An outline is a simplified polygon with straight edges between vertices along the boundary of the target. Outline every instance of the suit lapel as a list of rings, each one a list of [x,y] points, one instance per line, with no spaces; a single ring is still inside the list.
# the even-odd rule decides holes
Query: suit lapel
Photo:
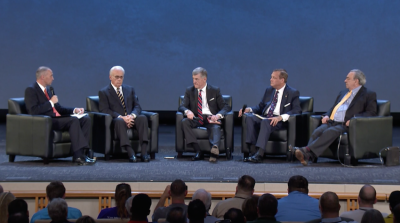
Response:
[[[348,110],[355,104],[359,97],[360,98],[365,92],[365,88],[362,86],[355,96],[347,109]]]
[[[284,105],[286,105],[287,101],[288,97],[287,99],[289,91],[288,90],[288,86],[286,85],[284,90],[283,93],[281,100],[280,109],[280,114],[284,113],[283,112]]]
[[[121,102],[115,90],[111,84],[110,84],[108,89],[111,96],[112,98],[113,96],[114,100],[116,100],[122,109],[123,111],[123,107]]]
[[[46,96],[36,81],[35,84],[35,89],[38,93],[38,95],[40,95],[42,101],[46,101],[48,100]],[[50,93],[48,88],[46,86],[46,89],[48,93],[50,98],[53,97],[49,95],[52,93]]]
[[[126,87],[122,85],[121,87],[122,87],[124,101],[127,112],[128,113],[131,111],[130,106],[127,102],[127,97],[129,94],[129,89]]]

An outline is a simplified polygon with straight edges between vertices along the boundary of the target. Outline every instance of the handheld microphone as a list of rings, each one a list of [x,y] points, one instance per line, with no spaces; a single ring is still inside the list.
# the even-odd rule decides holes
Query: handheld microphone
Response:
[[[55,89],[51,86],[50,85],[50,90],[52,95],[54,96],[55,95],[54,90]]]
[[[244,114],[246,107],[247,109],[247,104],[244,104],[242,108],[242,114]]]

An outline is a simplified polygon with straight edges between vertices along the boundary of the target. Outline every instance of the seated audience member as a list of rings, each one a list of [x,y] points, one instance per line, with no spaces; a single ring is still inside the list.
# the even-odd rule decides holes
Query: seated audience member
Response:
[[[13,194],[9,192],[4,192],[0,194],[0,223],[7,222],[8,211],[8,207],[10,203],[14,200],[15,200],[15,198]]]
[[[151,205],[152,202],[150,197],[146,194],[137,194],[132,200],[132,205],[130,210],[132,214],[130,218],[130,219],[129,223],[147,223],[148,221],[147,217],[150,213],[150,209]]]
[[[204,220],[205,223],[214,223],[220,219],[210,215],[209,212],[211,206],[211,202],[212,198],[211,199],[211,194],[204,189],[199,189],[193,194],[192,199],[192,200],[196,200],[197,199],[201,200],[204,204],[206,208],[206,217]]]
[[[318,207],[319,205],[318,200],[309,196],[308,195],[308,182],[306,178],[299,175],[295,175],[290,178],[288,182],[288,196],[282,198],[278,200],[278,212],[275,216],[278,221],[309,221],[318,218],[322,218]]]
[[[55,198],[48,204],[47,209],[48,209],[48,213],[52,221],[49,223],[69,223],[68,219],[67,221],[68,210],[68,206],[65,200],[61,198]]]
[[[166,222],[171,223],[186,223],[187,221],[187,215],[185,211],[180,207],[175,207],[171,209],[170,209],[168,213],[167,212]]]
[[[306,222],[307,223],[313,223],[328,222],[347,223],[345,222],[354,223],[358,223],[351,219],[343,217],[339,217],[339,212],[341,207],[339,203],[339,199],[336,193],[328,191],[321,195],[319,202],[319,207],[321,214],[322,218],[316,219]]]
[[[175,207],[181,207],[184,211],[186,214],[187,210],[187,206],[184,201],[185,198],[187,194],[187,188],[186,184],[182,180],[178,179],[174,181],[173,181],[171,185],[168,185],[163,193],[160,198],[154,210],[154,212],[152,218],[153,222],[157,222],[159,218],[166,218],[167,214],[169,210]],[[165,201],[168,197],[171,197],[171,203],[168,207],[164,207]]]
[[[20,213],[29,217],[28,205],[27,204],[25,200],[17,198],[9,203],[8,208],[8,216],[11,216],[15,214]]]
[[[132,205],[132,201],[134,197],[135,196],[132,196],[128,198],[125,203],[125,207],[127,212],[129,216],[129,218],[132,214],[130,210]]]
[[[376,191],[374,187],[370,185],[364,185],[361,189],[359,193],[358,199],[359,209],[342,213],[340,216],[349,218],[353,219],[358,222],[360,222],[363,217],[364,213],[368,210],[369,210],[373,209],[373,205],[377,202],[376,193]]]
[[[396,205],[393,209],[392,214],[393,212],[393,223],[400,223],[400,204],[398,205]]]
[[[219,202],[216,206],[213,211],[212,216],[216,217],[220,219],[223,219],[224,214],[231,208],[235,208],[240,209],[242,208],[243,201],[248,197],[252,196],[254,192],[255,180],[253,177],[247,175],[243,175],[243,176],[239,178],[238,183],[236,190],[235,197],[224,200]]]
[[[394,207],[396,207],[399,203],[400,205],[400,191],[394,191],[390,194],[389,199],[389,208],[391,212],[386,218],[385,216],[385,223],[393,223],[393,211]],[[400,220],[399,218],[398,222]]]
[[[224,215],[224,220],[229,220],[230,223],[246,223],[246,219],[243,213],[240,209],[234,208],[230,208]]]
[[[276,221],[275,216],[277,212],[278,202],[276,198],[271,194],[266,193],[268,194],[264,194],[259,198],[257,207],[258,213],[258,218],[255,220],[250,222],[253,223],[279,223],[279,221]]]
[[[245,199],[242,205],[242,212],[246,219],[246,221],[253,221],[257,219],[258,217],[257,208],[259,197],[258,195],[252,195],[252,196]]]
[[[201,200],[197,199],[192,201],[191,201],[188,206],[188,210],[187,213],[189,221],[189,223],[204,223],[204,220],[206,216],[206,208],[204,204]]]
[[[9,215],[8,219],[8,223],[29,223],[29,216],[25,215],[27,214],[19,213],[19,212],[17,213],[12,214],[14,215]]]
[[[364,211],[362,219],[359,221],[356,222],[365,223],[385,223],[384,219],[380,211],[373,209],[369,209],[365,211]]]
[[[131,197],[131,188],[129,184],[122,183],[117,185],[115,191],[115,195],[116,207],[108,208],[101,210],[101,211],[98,216],[97,219],[104,219],[125,218],[129,218],[129,216],[125,207],[125,203],[128,198]]]
[[[94,219],[91,217],[86,215],[81,217],[78,219],[77,219],[75,223],[96,223]]]
[[[46,188],[46,195],[50,203],[53,199],[58,198],[65,198],[65,194],[66,190],[62,182],[58,181],[52,181]],[[51,219],[48,213],[48,211],[47,207],[39,211],[34,214],[31,219],[30,223],[34,223],[35,221],[40,219],[43,220],[47,220]],[[72,207],[68,207],[68,214],[67,219],[77,219],[81,217],[82,215],[81,211],[77,209]]]

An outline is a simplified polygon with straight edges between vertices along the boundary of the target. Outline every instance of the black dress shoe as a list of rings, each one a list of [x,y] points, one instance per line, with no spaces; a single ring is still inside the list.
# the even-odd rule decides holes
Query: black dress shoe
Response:
[[[89,149],[86,154],[87,154],[87,157],[91,159],[93,159],[94,155],[94,151],[91,149]]]
[[[85,161],[87,165],[91,165],[95,164],[97,160],[95,159],[90,159],[89,157],[85,157]]]
[[[243,162],[250,162],[250,157],[244,157]]]
[[[250,157],[249,156],[249,161],[255,163],[262,163],[263,161],[263,157],[261,155],[255,154],[257,155],[254,155]]]
[[[145,155],[141,157],[141,162],[149,162],[150,160],[150,159],[149,155]]]
[[[204,159],[204,157],[203,153],[200,152],[196,153],[196,154],[193,158],[192,156],[192,161],[204,160],[202,159]]]
[[[133,155],[133,156],[129,158],[129,162],[133,162],[136,163],[137,161],[137,159],[135,155]]]
[[[78,165],[87,165],[88,164],[84,159],[80,158],[77,158],[73,160],[74,163]]]

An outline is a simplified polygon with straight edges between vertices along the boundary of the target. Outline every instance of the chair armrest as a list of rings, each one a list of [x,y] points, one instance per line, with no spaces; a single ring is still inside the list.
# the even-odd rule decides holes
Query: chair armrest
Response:
[[[177,112],[176,115],[176,125],[175,129],[176,131],[175,138],[175,142],[176,152],[183,152],[184,150],[184,140],[183,136],[182,123],[181,123],[184,117],[182,113],[181,112]]]
[[[349,142],[353,151],[355,159],[363,158],[364,155],[368,157],[368,153],[374,153],[378,155],[380,150],[383,148],[392,146],[392,131],[393,116],[382,116],[378,117],[355,117],[350,119],[349,130]]]
[[[53,145],[52,122],[52,118],[48,116],[40,115],[33,115],[19,114],[17,115],[7,114],[6,135],[6,155],[17,155],[34,156],[46,158],[51,158],[53,155]]]
[[[159,114],[154,112],[142,111],[141,114],[145,115],[147,118],[149,123],[148,124],[148,125],[151,129],[150,144],[151,145],[150,152],[154,153],[153,152],[157,153],[158,152],[159,138]]]
[[[241,124],[242,128],[241,141],[242,142],[241,151],[243,153],[248,153],[250,152],[249,149],[248,150],[245,140],[246,142],[247,132],[246,120],[247,114],[245,113],[244,112],[241,118],[242,119]]]
[[[90,117],[92,122],[91,137],[91,148],[96,152],[104,154],[110,154],[112,146],[112,141],[111,124],[113,119],[111,115],[105,113],[93,112],[88,112],[89,116]]]
[[[231,110],[230,112],[226,113],[222,122],[224,131],[225,133],[226,148],[229,148],[231,152],[232,153],[233,153],[234,147],[234,114]]]

